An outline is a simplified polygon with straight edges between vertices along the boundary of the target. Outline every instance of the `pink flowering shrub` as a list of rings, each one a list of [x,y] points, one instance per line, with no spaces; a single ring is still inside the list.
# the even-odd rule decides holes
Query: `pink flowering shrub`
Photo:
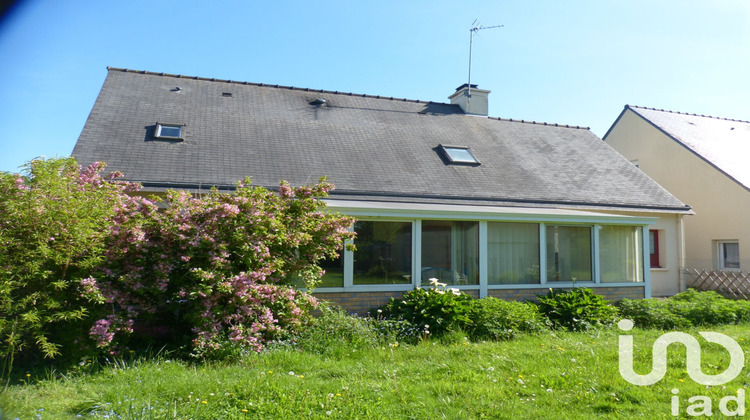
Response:
[[[215,191],[197,198],[185,192],[168,191],[162,205],[138,195],[139,185],[116,180],[121,174],[101,175],[105,165],[97,163],[81,170],[71,158],[33,161],[26,176],[0,174],[0,341],[0,357],[19,352],[40,350],[45,356],[101,351],[116,352],[145,324],[168,328],[172,341],[155,343],[183,345],[200,357],[218,351],[227,343],[259,351],[270,340],[283,339],[303,326],[316,302],[309,293],[296,290],[294,283],[314,287],[324,272],[317,264],[322,258],[338,256],[345,239],[352,238],[353,219],[324,211],[323,200],[333,186],[324,180],[312,186],[293,187],[282,181],[278,193],[250,185],[249,180],[238,184],[236,191],[226,194]]]
[[[300,328],[316,302],[311,295],[296,290],[292,284],[300,281],[313,288],[324,273],[316,263],[323,258],[337,256],[345,239],[353,237],[349,229],[354,219],[326,212],[321,198],[326,197],[333,186],[323,180],[316,185],[294,188],[283,182],[278,193],[249,185],[249,181],[238,184],[236,191],[226,194],[214,191],[202,197],[192,197],[186,192],[171,191],[166,194],[164,211],[141,205],[137,218],[133,209],[123,208],[113,229],[99,286],[106,302],[118,305],[122,316],[119,322],[148,317],[170,323],[178,338],[188,334],[194,354],[203,354],[218,350],[227,340],[259,351],[267,341],[282,338]]]

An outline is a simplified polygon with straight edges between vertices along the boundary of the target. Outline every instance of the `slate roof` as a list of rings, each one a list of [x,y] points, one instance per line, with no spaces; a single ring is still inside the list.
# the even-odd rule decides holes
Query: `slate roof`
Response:
[[[746,121],[692,114],[628,105],[623,112],[629,109],[650,123],[671,138],[746,188],[750,190],[750,166],[747,161],[750,156],[750,122]]]
[[[229,189],[239,180],[251,175],[254,184],[274,188],[283,179],[294,185],[313,183],[325,174],[336,186],[333,197],[388,201],[456,203],[534,207],[605,208],[684,212],[690,209],[585,128],[465,115],[457,105],[289,87],[267,85],[109,68],[107,77],[72,154],[82,164],[104,160],[110,170],[121,170],[127,179],[142,182],[146,190],[156,191],[168,187],[188,189],[205,188],[215,185]],[[437,150],[440,144],[468,146],[482,165],[472,166],[448,164]],[[154,140],[153,133],[156,122],[185,123],[186,134],[183,142]],[[311,104],[317,99],[325,99],[325,106]]]

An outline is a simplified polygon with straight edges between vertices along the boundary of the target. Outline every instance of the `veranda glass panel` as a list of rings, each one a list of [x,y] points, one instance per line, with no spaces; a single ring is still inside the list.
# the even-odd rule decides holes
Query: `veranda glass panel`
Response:
[[[325,272],[318,287],[343,287],[344,279],[344,269],[343,256],[344,250],[340,251],[340,256],[334,259],[327,258],[319,262],[319,266],[325,270]]]
[[[562,281],[567,282],[576,281],[592,281],[591,242],[591,227],[571,226],[555,226],[547,225],[546,230],[546,242],[547,282]]]
[[[354,285],[375,284],[411,284],[412,250],[412,222],[357,221],[354,226],[357,236],[354,242],[356,249],[354,253],[354,274],[353,281]]]
[[[333,259],[327,258],[319,261],[318,265],[325,270],[325,272],[320,281],[314,287],[343,287],[344,285],[343,276],[344,278],[343,250],[342,250],[339,257]],[[291,278],[291,282],[295,287],[304,288],[308,286],[301,277],[296,275]]]
[[[488,284],[540,284],[539,261],[539,225],[528,223],[488,223]]]
[[[429,284],[429,279],[434,278],[443,283],[454,285],[478,285],[478,222],[442,221],[422,221],[422,259],[421,276],[423,285]]]
[[[626,226],[602,226],[599,232],[599,253],[601,282],[609,283],[624,282],[643,282],[642,228],[638,227]]]

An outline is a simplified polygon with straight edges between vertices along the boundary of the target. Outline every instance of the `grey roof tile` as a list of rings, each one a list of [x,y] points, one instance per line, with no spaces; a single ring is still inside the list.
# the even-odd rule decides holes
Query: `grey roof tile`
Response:
[[[452,200],[476,204],[503,204],[531,206],[606,207],[687,211],[687,207],[585,128],[465,115],[457,105],[401,99],[379,98],[373,96],[168,75],[111,68],[73,153],[80,163],[105,161],[110,169],[122,171],[128,179],[142,182],[147,188],[158,189],[168,185],[189,188],[217,185],[229,187],[249,175],[257,186],[276,187],[281,179],[294,185],[309,184],[326,175],[336,186],[335,195],[411,201]],[[436,150],[439,144],[467,145],[482,163],[478,166],[447,165]],[[148,134],[157,121],[186,124],[186,133],[184,142],[157,141]],[[316,98],[325,98],[326,106],[311,105]],[[231,91],[232,98],[221,95]]]
[[[628,105],[625,109],[630,109],[702,158],[746,188],[750,190],[750,167],[747,163],[750,152],[750,122],[741,120],[721,118]]]

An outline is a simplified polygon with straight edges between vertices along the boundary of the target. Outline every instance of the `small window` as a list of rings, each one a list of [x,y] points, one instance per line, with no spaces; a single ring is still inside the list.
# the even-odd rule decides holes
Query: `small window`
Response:
[[[183,125],[175,124],[157,123],[156,128],[155,137],[158,138],[181,140],[183,139]]]
[[[739,245],[738,241],[717,241],[718,249],[718,266],[719,270],[740,270],[740,262]]]
[[[659,230],[649,230],[649,239],[650,261],[650,268],[663,268],[662,262],[661,251],[662,241],[660,241],[662,235]]]
[[[456,146],[440,145],[440,148],[451,163],[466,164],[471,164],[476,165],[480,164],[476,157],[472,154],[468,147],[464,146]]]

